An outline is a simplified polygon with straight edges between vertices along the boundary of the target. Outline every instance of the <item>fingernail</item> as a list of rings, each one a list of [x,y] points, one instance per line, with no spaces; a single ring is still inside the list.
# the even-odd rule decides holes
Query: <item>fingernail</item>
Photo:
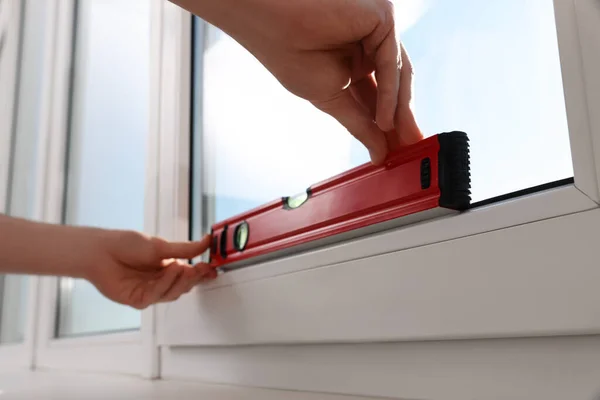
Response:
[[[378,153],[373,151],[369,151],[371,161],[374,165],[378,166],[382,165],[385,159],[385,155],[382,156],[382,155]]]

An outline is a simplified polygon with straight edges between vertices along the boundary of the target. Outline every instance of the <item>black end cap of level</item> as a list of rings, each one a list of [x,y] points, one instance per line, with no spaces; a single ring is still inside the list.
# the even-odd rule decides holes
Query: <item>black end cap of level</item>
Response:
[[[469,140],[466,132],[455,131],[438,134],[438,139],[440,146],[438,157],[438,172],[440,192],[439,206],[442,207],[461,211],[469,208],[471,201],[471,190]]]

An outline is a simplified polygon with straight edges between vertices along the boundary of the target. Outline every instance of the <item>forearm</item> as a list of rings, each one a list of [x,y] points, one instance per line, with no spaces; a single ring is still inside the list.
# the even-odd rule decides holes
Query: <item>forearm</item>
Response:
[[[0,214],[0,273],[9,273],[43,275],[66,276],[80,278],[85,277],[86,268],[92,263],[95,256],[98,252],[98,245],[104,232],[99,229],[74,227],[33,222]]]
[[[231,20],[234,15],[239,14],[239,9],[243,7],[245,3],[252,0],[243,0],[233,1],[233,5],[231,0],[170,0],[171,2],[213,24],[218,25],[222,24],[223,21]]]
[[[286,20],[279,17],[282,11],[281,5],[286,3],[290,0],[168,0],[189,12],[199,17],[224,31],[243,45],[251,37],[255,38],[260,36],[267,35],[272,31],[273,25]],[[269,21],[268,25],[265,21]]]

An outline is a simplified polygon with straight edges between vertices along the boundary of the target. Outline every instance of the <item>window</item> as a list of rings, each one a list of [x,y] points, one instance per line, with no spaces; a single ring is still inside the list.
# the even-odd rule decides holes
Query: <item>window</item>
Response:
[[[0,292],[2,296],[0,300],[0,343],[19,343],[24,341],[25,333],[25,322],[27,299],[27,291],[28,281],[26,277],[9,275],[0,277],[0,285],[4,287]]]
[[[64,221],[69,224],[140,230],[144,229],[144,195],[148,127],[149,87],[149,40],[150,2],[143,0],[125,2],[114,0],[81,0],[78,4],[78,17],[74,66],[75,74],[72,103],[67,186]],[[107,300],[87,281],[68,279],[60,281],[58,337],[137,329],[140,325],[141,312],[118,305]]]
[[[471,139],[473,201],[477,202],[501,195],[573,177],[573,173],[553,6],[549,0],[519,1],[481,1],[461,0],[452,2],[434,1],[417,1],[397,8],[402,39],[410,54],[416,71],[415,98],[417,117],[426,136],[450,130],[465,130]],[[195,93],[196,108],[194,140],[203,142],[195,151],[196,172],[203,174],[203,179],[194,181],[194,188],[203,181],[208,223],[218,221],[280,197],[300,192],[310,185],[369,160],[367,151],[334,120],[286,91],[255,58],[236,42],[213,26],[196,23],[196,29],[204,30],[194,49],[196,53],[195,77],[203,82]],[[191,203],[199,204],[197,191]]]
[[[110,0],[49,0],[44,35],[44,47],[53,51],[47,53],[41,66],[44,71],[40,94],[42,104],[38,139],[39,165],[35,175],[41,182],[41,194],[36,195],[36,211],[45,222],[144,230],[147,216],[145,204],[147,179],[146,164],[150,96],[150,0],[137,0],[126,3]],[[152,310],[138,311],[110,302],[85,281],[46,276],[32,278],[30,301],[35,310],[26,325],[27,334],[35,339],[28,345],[28,364],[39,368],[135,374],[151,377],[156,375],[156,350],[153,344]]]
[[[172,304],[160,306],[159,343],[166,347],[162,360],[167,371],[202,356],[226,364],[239,355],[236,350],[216,351],[204,347],[223,346],[392,341],[570,334],[597,332],[595,315],[598,298],[592,282],[596,279],[598,220],[598,158],[600,154],[596,90],[600,60],[597,56],[598,2],[541,1],[516,1],[402,2],[402,38],[415,64],[415,99],[418,118],[427,135],[455,129],[469,132],[472,148],[473,199],[476,206],[462,214],[419,223],[232,271]],[[191,158],[185,145],[185,130],[173,141],[181,147],[178,152],[161,152],[162,166],[174,165],[164,176],[186,180],[181,164],[192,163],[188,226],[194,238],[207,231],[213,222],[282,196],[297,193],[310,184],[368,160],[365,151],[332,119],[284,91],[256,60],[224,33],[196,18],[193,33]],[[187,203],[178,201],[185,189],[180,189],[159,223],[180,240]],[[185,56],[180,56],[181,66],[169,64],[176,73],[166,94],[187,90]],[[167,48],[187,48],[186,33],[172,32],[171,20],[163,29],[173,41]],[[184,125],[190,118],[184,111],[175,111],[169,117]],[[214,375],[196,369],[192,374],[203,379]],[[202,346],[192,357],[187,346]],[[160,133],[165,137],[173,131],[168,124]],[[563,308],[564,304],[579,311],[574,315]],[[574,238],[573,231],[582,232],[582,237]],[[247,356],[258,364],[264,360]]]
[[[587,396],[597,389],[598,349],[598,238],[600,234],[600,118],[598,36],[600,32],[600,5],[595,1],[400,1],[402,36],[416,66],[417,115],[427,135],[457,128],[468,132],[472,140],[474,208],[462,214],[430,220],[235,270],[175,301],[139,312],[110,303],[86,282],[52,277],[4,277],[0,287],[0,368],[18,358],[27,367],[134,374],[153,377],[396,398],[471,398],[508,397],[573,398],[572,391]],[[0,130],[0,156],[12,153],[10,171],[0,170],[0,191],[11,186],[2,210],[50,222],[137,229],[178,241],[200,236],[215,221],[283,195],[297,193],[310,184],[367,161],[367,153],[337,122],[283,90],[269,73],[228,36],[164,0],[49,0],[25,3],[24,41],[34,42],[20,54],[29,65],[23,69],[14,129],[7,138]],[[587,371],[575,380],[562,367],[548,372],[547,365],[565,365],[575,371]],[[278,149],[268,153],[258,142]],[[525,376],[526,384],[513,385]]]

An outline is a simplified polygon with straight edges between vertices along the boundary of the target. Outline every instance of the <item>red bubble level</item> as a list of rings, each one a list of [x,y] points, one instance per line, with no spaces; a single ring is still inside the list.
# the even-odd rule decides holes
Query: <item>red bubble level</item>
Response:
[[[388,156],[384,165],[378,166],[367,163],[312,186],[298,195],[282,198],[213,225],[211,233],[213,239],[210,255],[210,265],[228,270],[333,244],[424,220],[462,211],[470,207],[470,165],[468,136],[463,132],[454,131],[437,134]]]

